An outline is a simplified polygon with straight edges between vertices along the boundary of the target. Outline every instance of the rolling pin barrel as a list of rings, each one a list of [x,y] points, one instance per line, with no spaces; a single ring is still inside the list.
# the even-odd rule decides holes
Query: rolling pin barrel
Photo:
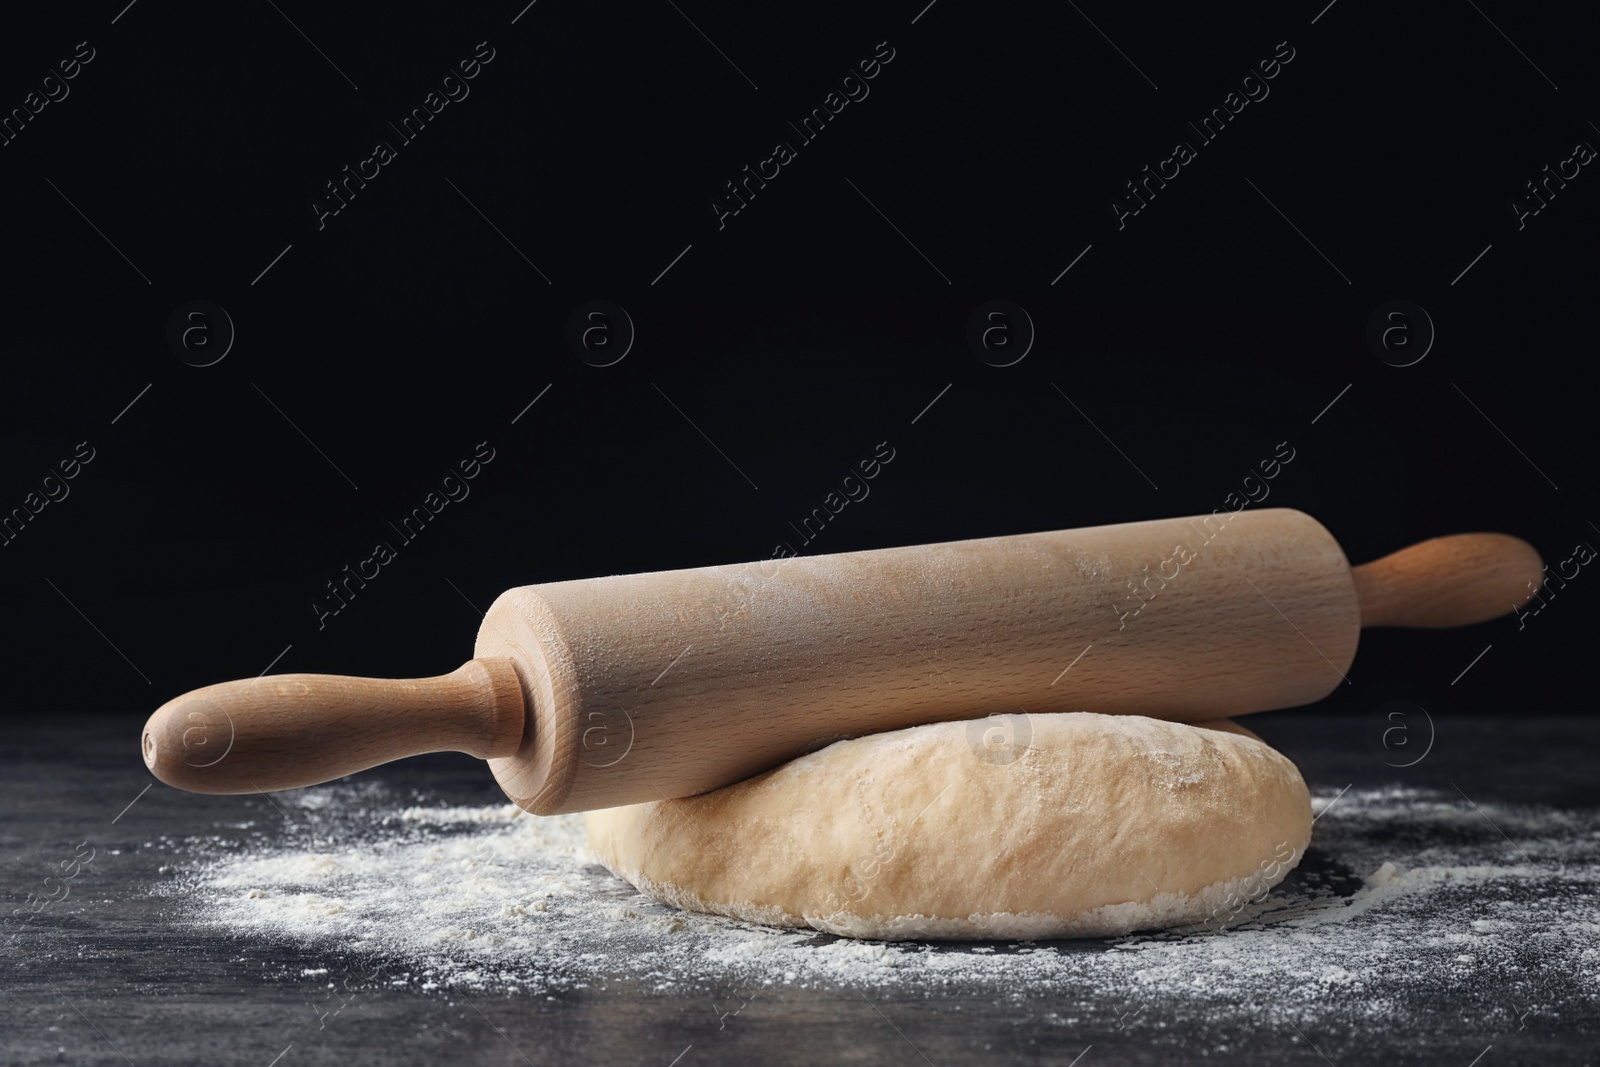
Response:
[[[534,813],[562,812],[694,794],[740,780],[839,737],[993,713],[1089,710],[1195,721],[1314,702],[1342,683],[1356,650],[1361,611],[1343,549],[1319,523],[1300,512],[1276,509],[539,585],[509,590],[492,605],[478,634],[477,656],[503,656],[529,664],[534,722],[526,752],[490,763],[507,794]]]

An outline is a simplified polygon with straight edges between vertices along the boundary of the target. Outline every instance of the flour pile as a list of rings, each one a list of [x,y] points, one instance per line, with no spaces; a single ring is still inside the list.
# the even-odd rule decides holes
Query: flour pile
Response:
[[[1518,1019],[1572,1010],[1573,990],[1600,988],[1600,812],[1473,803],[1461,795],[1405,789],[1322,791],[1313,801],[1318,817],[1307,858],[1267,899],[1240,912],[1224,932],[1172,933],[1083,942],[924,944],[850,941],[808,931],[773,930],[684,913],[653,903],[597,865],[585,847],[582,816],[530,817],[511,806],[402,806],[398,795],[380,782],[328,787],[277,796],[288,827],[241,841],[212,838],[170,843],[177,880],[163,890],[191,923],[307,951],[350,973],[366,964],[396,984],[551,992],[618,982],[665,993],[714,981],[722,986],[959,988],[1018,998],[1049,994],[1059,1008],[1048,1019],[1067,1026],[1114,1003],[1132,1027],[1146,1004],[1213,1017],[1219,1012],[1289,1019],[1405,1018],[1409,1005],[1446,989],[1475,1002],[1478,1015],[1517,1030]]]

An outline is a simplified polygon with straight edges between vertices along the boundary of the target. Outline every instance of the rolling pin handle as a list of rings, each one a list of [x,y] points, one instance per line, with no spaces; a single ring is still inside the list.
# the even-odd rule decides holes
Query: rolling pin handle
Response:
[[[450,674],[430,678],[394,680],[313,674],[290,674],[221,683],[195,690],[167,702],[150,717],[141,736],[144,761],[157,778],[175,787],[199,793],[238,794],[295,788],[325,782],[392,760],[429,752],[455,750],[483,758],[514,756],[522,746],[529,719],[522,681],[509,658],[488,657],[469,661]]]
[[[1468,625],[1506,615],[1522,606],[1537,592],[1545,579],[1540,554],[1524,540],[1503,534],[1475,533],[1433,538],[1352,569],[1363,627],[1391,626],[1421,628],[1444,628]]]

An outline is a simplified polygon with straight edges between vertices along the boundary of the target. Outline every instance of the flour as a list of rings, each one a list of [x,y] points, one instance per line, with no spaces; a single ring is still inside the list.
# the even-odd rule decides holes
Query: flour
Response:
[[[1600,812],[1470,803],[1459,795],[1394,788],[1319,795],[1314,835],[1304,861],[1269,898],[1240,912],[1224,932],[1145,934],[1108,941],[926,944],[851,941],[809,931],[774,930],[678,911],[650,901],[594,863],[586,848],[581,815],[535,818],[511,806],[405,806],[382,783],[319,788],[276,798],[289,819],[284,839],[255,851],[235,838],[197,839],[177,846],[173,906],[190,923],[317,953],[338,973],[381,970],[393,984],[551,992],[619,981],[665,993],[707,985],[959,989],[1018,999],[1049,996],[1048,1022],[1067,1026],[1115,1007],[1133,1029],[1145,1007],[1159,1003],[1166,1017],[1399,1021],[1442,989],[1479,997],[1481,1017],[1512,1024],[1528,1011],[1559,1015],[1578,989],[1600,988]]]

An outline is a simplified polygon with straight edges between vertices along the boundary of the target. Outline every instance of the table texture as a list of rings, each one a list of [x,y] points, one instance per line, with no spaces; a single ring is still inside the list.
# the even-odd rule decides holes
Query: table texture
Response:
[[[1247,722],[1302,767],[1319,814],[1305,862],[1264,902],[1243,910],[1222,930],[1089,941],[875,945],[686,916],[644,899],[584,855],[575,822],[515,818],[480,763],[448,753],[402,762],[326,787],[270,795],[205,797],[153,785],[137,756],[138,721],[105,718],[24,720],[0,751],[0,883],[10,916],[0,990],[0,1045],[5,1063],[330,1064],[469,1062],[517,1064],[1055,1063],[1432,1064],[1594,1063],[1600,1060],[1600,907],[1600,796],[1590,759],[1600,728],[1576,718],[1429,719],[1414,705],[1403,719],[1275,712]]]

